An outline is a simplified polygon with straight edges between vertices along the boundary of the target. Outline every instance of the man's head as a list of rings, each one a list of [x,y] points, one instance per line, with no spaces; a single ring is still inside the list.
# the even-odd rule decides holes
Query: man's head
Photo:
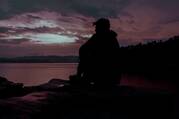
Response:
[[[96,29],[95,29],[97,33],[105,32],[110,30],[110,21],[108,19],[104,18],[101,18],[99,19],[95,22],[92,24],[96,26]]]

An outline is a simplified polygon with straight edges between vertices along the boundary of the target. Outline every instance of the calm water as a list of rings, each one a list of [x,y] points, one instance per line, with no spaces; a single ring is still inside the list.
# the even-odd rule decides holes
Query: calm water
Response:
[[[14,82],[23,83],[27,86],[36,85],[42,84],[47,82],[51,79],[56,78],[61,79],[68,80],[69,75],[75,74],[76,72],[77,64],[69,63],[12,63],[8,64],[0,64],[0,76],[6,77],[9,80]],[[142,87],[154,89],[165,90],[174,90],[174,87],[172,83],[166,81],[150,80],[140,76],[134,76],[124,75],[122,76],[121,85],[128,85],[136,87]]]
[[[6,77],[9,80],[14,82],[23,83],[26,85],[36,85],[48,82],[51,79],[56,78],[63,79],[67,80],[69,76],[69,75],[77,73],[76,72],[76,70],[77,64],[59,63],[11,63],[9,64],[0,64],[0,76]]]

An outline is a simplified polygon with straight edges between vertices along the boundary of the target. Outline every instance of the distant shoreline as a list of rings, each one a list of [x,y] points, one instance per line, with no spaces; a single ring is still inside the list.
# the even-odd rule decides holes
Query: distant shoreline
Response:
[[[21,57],[7,58],[0,58],[0,63],[78,63],[78,56],[23,56],[25,57]]]
[[[70,64],[78,64],[78,62],[0,62],[0,64],[22,64],[20,63],[25,64],[42,64],[51,63],[53,64],[57,63]]]

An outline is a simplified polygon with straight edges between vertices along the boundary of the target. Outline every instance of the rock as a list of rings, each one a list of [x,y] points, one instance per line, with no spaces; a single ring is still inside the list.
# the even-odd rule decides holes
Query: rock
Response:
[[[0,77],[0,98],[5,98],[14,96],[18,96],[21,92],[22,93],[23,88],[23,84],[21,83],[16,83],[9,81],[5,78],[4,77]]]
[[[175,109],[173,105],[175,105],[174,99],[172,98],[169,99],[164,97],[176,97],[172,94],[166,94],[158,92],[154,92],[146,91],[143,89],[138,89],[133,87],[125,86],[116,87],[115,90],[110,90],[82,89],[81,88],[77,89],[73,87],[69,87],[65,90],[60,87],[69,83],[70,82],[60,79],[53,79],[48,82],[39,86],[35,86],[25,95],[17,97],[13,97],[6,99],[0,99],[0,119],[48,119],[53,118],[58,119],[56,118],[64,119],[85,118],[89,118],[96,119],[100,118],[105,119],[111,119],[111,115],[113,119],[118,118],[128,119],[139,118],[147,118],[140,114],[148,115],[151,118],[155,118],[157,113],[158,118],[167,117],[170,119],[177,119],[175,118],[170,118],[170,111]],[[8,82],[7,78],[2,78],[1,83],[4,82]],[[179,114],[174,112],[173,112],[172,115]],[[59,90],[52,91],[57,88]],[[15,92],[16,96],[17,94],[16,90]]]
[[[65,84],[69,81],[61,79],[60,79],[53,79],[49,81],[48,84],[56,84],[60,85]]]
[[[10,86],[14,86],[23,87],[23,84],[21,83],[16,83],[9,81],[5,78],[4,77],[0,77],[0,87],[4,86],[8,86],[6,87]]]
[[[59,79],[53,79],[48,82],[44,84],[39,85],[39,86],[32,87],[30,88],[35,88],[34,91],[35,89],[39,91],[42,90],[42,91],[47,90],[52,90],[57,89],[61,87],[63,87],[63,86],[68,84],[68,81],[67,80]]]
[[[5,78],[0,76],[0,85],[2,82],[6,82],[8,80]]]

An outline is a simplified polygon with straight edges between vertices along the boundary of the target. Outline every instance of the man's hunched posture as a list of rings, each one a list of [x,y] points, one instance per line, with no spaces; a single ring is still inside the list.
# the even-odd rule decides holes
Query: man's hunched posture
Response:
[[[79,77],[86,82],[90,83],[88,84],[93,84],[97,86],[112,86],[117,84],[120,79],[119,76],[120,76],[119,65],[118,67],[119,61],[119,45],[117,39],[116,40],[117,35],[114,31],[110,30],[110,23],[108,19],[102,18],[93,23],[94,26],[95,24],[95,29],[96,33],[84,44],[80,47],[79,54],[79,63],[77,71],[77,77]]]

